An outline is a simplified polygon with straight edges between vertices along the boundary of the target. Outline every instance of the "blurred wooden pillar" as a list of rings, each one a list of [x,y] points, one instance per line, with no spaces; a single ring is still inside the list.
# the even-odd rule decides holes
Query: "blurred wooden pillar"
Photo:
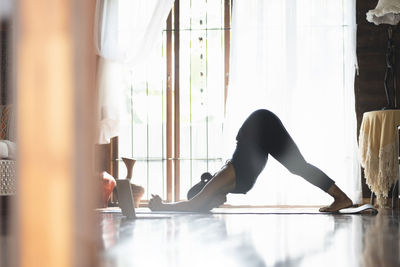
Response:
[[[93,210],[98,195],[93,177],[94,113],[94,104],[96,97],[94,89],[94,79],[95,61],[92,38],[95,4],[95,0],[19,0],[17,13],[18,23],[16,44],[17,64],[16,68],[18,125],[19,173],[17,216],[18,256],[18,266],[29,267],[96,266],[96,223]]]

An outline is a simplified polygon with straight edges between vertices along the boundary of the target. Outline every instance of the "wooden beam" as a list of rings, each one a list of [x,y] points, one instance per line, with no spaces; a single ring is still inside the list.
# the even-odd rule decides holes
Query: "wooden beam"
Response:
[[[75,138],[74,155],[74,185],[73,203],[74,207],[73,244],[74,252],[73,256],[74,266],[76,267],[99,266],[98,256],[101,239],[99,222],[93,211],[94,207],[99,207],[100,199],[99,184],[98,177],[93,176],[94,164],[94,148],[96,132],[96,121],[98,117],[96,113],[96,108],[98,96],[95,87],[96,63],[96,57],[93,44],[94,16],[96,1],[92,0],[83,1],[79,0],[73,0],[73,12],[71,18],[73,23],[74,67],[74,125]]]
[[[180,15],[180,0],[175,0],[174,7],[174,61],[175,65],[174,82],[174,108],[174,119],[175,117],[174,126],[174,172],[174,200],[179,202],[180,198],[180,142],[180,68],[179,70],[180,58],[179,50],[180,44],[180,36],[179,31]]]
[[[225,0],[224,9],[224,57],[225,61],[224,68],[224,114],[226,114],[226,104],[228,93],[229,82],[230,62],[229,63],[230,57],[230,38],[231,16],[231,0]]]
[[[11,44],[10,34],[12,30],[10,20],[4,19],[0,21],[0,104],[4,105],[5,104],[10,104],[12,99],[10,95],[11,91],[10,88],[9,79],[12,77],[9,77],[12,68],[10,62],[11,56],[12,54],[10,50]]]
[[[110,139],[110,141],[111,147],[110,145],[111,151],[110,155],[111,171],[111,175],[117,179],[119,178],[119,161],[118,163],[119,155],[119,138],[120,137],[116,136]]]

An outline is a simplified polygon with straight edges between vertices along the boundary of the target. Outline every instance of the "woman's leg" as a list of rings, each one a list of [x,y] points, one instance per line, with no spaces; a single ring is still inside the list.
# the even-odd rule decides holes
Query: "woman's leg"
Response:
[[[278,127],[273,138],[274,142],[270,149],[270,154],[282,164],[292,173],[300,176],[312,184],[318,187],[333,197],[334,201],[331,205],[320,209],[321,212],[335,212],[341,209],[349,207],[353,205],[351,199],[336,185],[334,181],[318,168],[309,163],[305,160],[297,146],[282,124],[280,123],[282,127]]]
[[[315,186],[316,186],[327,193],[329,189],[335,182],[330,178],[322,171],[320,169],[309,163],[305,160],[297,146],[289,135],[286,131],[282,131],[282,135],[276,138],[276,143],[275,148],[270,151],[270,154],[289,170],[292,173],[300,176]]]
[[[300,176],[312,184],[318,187],[332,196],[336,200],[328,207],[321,208],[321,211],[336,211],[339,209],[351,206],[352,202],[335,184],[335,182],[319,169],[306,161],[295,143],[277,116],[271,112],[266,110],[258,110],[250,115],[239,132],[238,139],[254,140],[262,149],[265,153],[269,153],[283,165],[292,173]]]
[[[319,169],[312,165],[306,162],[295,143],[277,116],[268,110],[257,110],[250,115],[243,124],[237,136],[238,143],[254,144],[266,155],[270,154],[282,164],[291,172],[302,177],[309,182],[327,192],[331,185],[335,182]]]

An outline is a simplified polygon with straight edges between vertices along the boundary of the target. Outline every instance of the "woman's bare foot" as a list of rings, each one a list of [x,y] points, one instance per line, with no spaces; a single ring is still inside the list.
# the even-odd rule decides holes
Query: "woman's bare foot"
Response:
[[[327,193],[333,197],[334,198],[334,202],[329,206],[323,207],[318,210],[321,212],[336,212],[340,210],[341,209],[347,208],[352,206],[353,204],[352,200],[338,187],[334,183],[329,189]]]
[[[335,199],[333,203],[329,206],[323,207],[318,210],[321,212],[336,212],[342,209],[351,207],[353,204],[351,200],[352,199],[346,198],[348,199]]]

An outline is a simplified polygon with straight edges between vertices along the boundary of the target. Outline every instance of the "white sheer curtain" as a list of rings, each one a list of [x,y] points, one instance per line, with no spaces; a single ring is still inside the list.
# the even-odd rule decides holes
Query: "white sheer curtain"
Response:
[[[132,76],[140,75],[140,69],[136,66],[142,66],[150,53],[159,46],[162,38],[162,31],[169,13],[173,4],[173,0],[97,0],[96,5],[95,38],[95,45],[100,58],[98,65],[97,85],[99,89],[99,112],[100,116],[99,143],[107,143],[111,137],[118,135],[121,124],[124,120],[124,92],[127,87]]]
[[[235,136],[241,124],[250,113],[259,108],[269,109],[279,116],[299,147],[307,161],[323,170],[357,203],[361,200],[360,168],[357,158],[356,127],[356,118],[354,100],[354,77],[356,66],[355,43],[356,30],[355,19],[355,0],[234,0],[232,20],[231,59],[231,68],[225,132],[227,143],[227,157],[233,152]],[[329,203],[331,199],[328,195],[299,177],[292,174],[270,156],[266,168],[260,176],[255,186],[245,197],[230,196],[228,201],[233,204],[301,205],[313,205]]]

